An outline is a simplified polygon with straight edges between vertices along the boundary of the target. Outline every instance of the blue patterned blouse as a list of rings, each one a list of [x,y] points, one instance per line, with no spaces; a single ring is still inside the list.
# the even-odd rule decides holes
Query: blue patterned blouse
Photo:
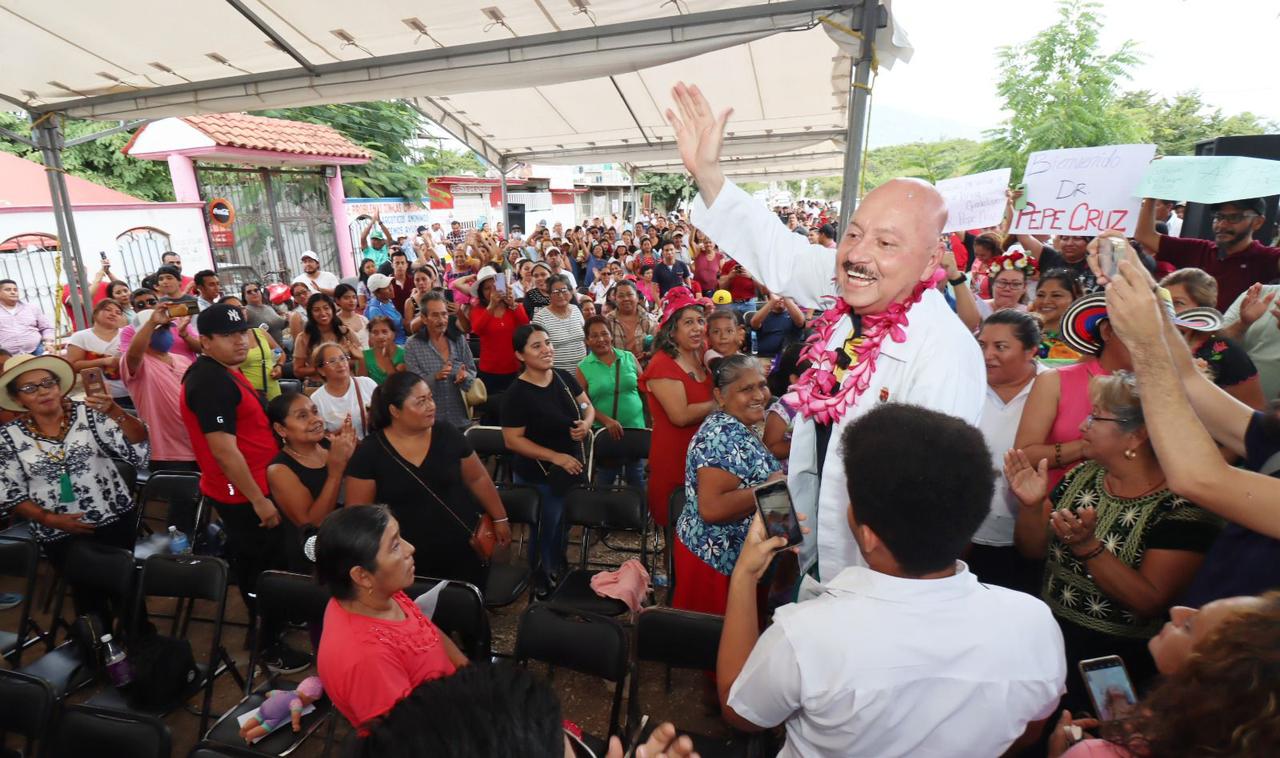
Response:
[[[733,522],[713,524],[705,522],[699,514],[697,498],[697,471],[701,468],[715,468],[723,470],[741,479],[739,489],[752,487],[764,483],[771,474],[781,470],[781,465],[749,427],[723,411],[716,411],[705,419],[689,445],[686,463],[685,492],[686,504],[676,523],[677,537],[691,552],[721,574],[731,574],[751,521],[751,515]]]

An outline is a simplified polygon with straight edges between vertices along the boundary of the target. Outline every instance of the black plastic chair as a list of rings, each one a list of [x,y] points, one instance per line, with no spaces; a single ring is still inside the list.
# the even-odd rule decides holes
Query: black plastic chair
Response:
[[[678,486],[671,494],[668,499],[668,523],[664,528],[665,545],[664,556],[668,580],[667,593],[667,601],[669,604],[674,596],[677,578],[674,556],[674,546],[677,539],[675,532],[675,525],[686,504],[685,490],[683,486]]]
[[[19,607],[20,615],[16,631],[0,630],[0,652],[13,668],[17,668],[20,664],[22,654],[27,645],[31,643],[28,636],[33,626],[31,615],[31,608],[35,587],[39,550],[34,541],[29,539],[11,538],[0,537],[0,576],[20,577],[25,580],[22,591],[23,598]]]
[[[466,582],[426,577],[415,577],[415,582],[405,592],[413,600],[443,581],[449,583],[440,593],[432,620],[435,625],[459,642],[459,649],[472,661],[488,661],[491,655],[492,635],[483,597],[479,589],[472,584]]]
[[[715,671],[723,621],[723,616],[666,608],[643,609],[636,620],[634,654],[628,701],[628,733],[634,733],[639,727],[642,710],[640,695],[642,662],[659,663],[666,667],[666,693],[671,691],[670,670],[675,669]],[[758,740],[752,736],[735,732],[729,738],[720,738],[694,733],[689,734],[699,754],[707,758],[725,758],[755,754]],[[649,732],[661,720],[651,720]]]
[[[511,479],[510,452],[506,446],[502,433],[502,427],[479,425],[473,425],[465,430],[464,434],[468,442],[482,460],[492,459],[494,463],[494,474],[493,478],[495,482],[510,483]]]
[[[226,745],[205,741],[195,746],[186,758],[261,758],[262,754],[243,747]]]
[[[80,540],[69,549],[59,585],[70,583],[107,597],[117,615],[117,628],[124,626],[125,617],[133,606],[136,566],[132,553],[128,550]],[[69,640],[54,648],[56,631],[59,626],[69,626],[62,618],[65,591],[58,590],[56,596],[53,618],[47,638],[47,652],[38,659],[19,670],[48,681],[59,698],[91,683],[95,675],[96,662],[88,660],[83,650],[75,643]]]
[[[608,618],[551,603],[537,603],[529,607],[521,617],[516,640],[515,657],[523,666],[532,660],[594,676],[615,684],[610,712],[608,737],[619,733],[621,706],[624,683],[629,667],[626,632],[618,623]]]
[[[264,682],[255,689],[253,685],[262,645],[267,641],[261,629],[275,625],[277,629],[285,622],[298,621],[321,622],[331,596],[328,590],[306,575],[277,571],[265,571],[259,577],[256,588],[259,605],[259,626],[249,664],[245,698],[216,721],[204,737],[210,744],[235,747],[250,755],[287,756],[301,746],[333,713],[332,704],[326,697],[315,703],[315,711],[303,717],[300,731],[296,733],[286,726],[274,731],[256,744],[246,747],[239,734],[238,717],[262,705],[271,689],[295,690],[299,681],[285,680],[268,671]]]
[[[494,608],[507,606],[519,599],[530,586],[531,573],[527,560],[521,559],[518,550],[511,563],[491,563],[486,588],[484,595],[486,607]],[[524,525],[530,527],[530,534],[536,534],[541,505],[540,495],[535,487],[503,484],[497,487],[509,520],[509,526]]]
[[[614,440],[605,428],[594,431],[588,468],[588,481],[594,482],[596,473],[603,462],[611,462],[615,465],[640,461],[649,458],[651,430],[646,428],[624,428],[622,439]]]
[[[649,570],[647,550],[649,515],[644,499],[637,490],[626,487],[608,487],[578,486],[570,489],[566,495],[564,520],[567,528],[582,527],[579,568],[569,572],[554,590],[550,600],[555,603],[606,616],[619,616],[630,610],[624,602],[613,598],[599,597],[589,585],[596,571],[589,570],[587,556],[591,529],[606,529],[612,532],[622,531],[635,532],[640,535],[640,560]]]
[[[19,672],[0,669],[0,746],[9,734],[18,734],[26,740],[23,756],[35,756],[34,744],[44,741],[56,707],[57,697],[49,683],[40,678]]]
[[[151,712],[157,715],[166,715],[203,689],[204,697],[200,711],[200,735],[206,731],[211,713],[214,682],[220,673],[230,673],[242,689],[246,685],[233,660],[222,644],[222,632],[225,613],[228,572],[226,564],[220,559],[208,556],[184,555],[156,555],[147,559],[143,566],[141,585],[131,626],[133,633],[128,639],[137,639],[143,621],[147,619],[146,598],[173,598],[187,602],[187,612],[173,614],[169,636],[185,640],[195,600],[210,601],[216,606],[212,622],[214,627],[206,660],[202,663],[197,652],[196,665],[200,673],[179,702]],[[113,687],[106,687],[90,698],[88,704],[114,710],[134,712],[121,693]]]
[[[198,509],[202,497],[199,487],[201,473],[190,471],[160,471],[151,473],[138,498],[141,519],[145,521],[145,509],[148,503],[157,501],[164,502],[172,512],[176,506],[186,506],[185,512],[194,515]],[[177,523],[177,527],[191,538],[195,538],[195,521],[191,523]]]
[[[171,754],[171,736],[169,728],[157,717],[145,714],[131,713],[85,705],[74,705],[65,707],[48,741],[47,755],[53,758],[168,758]]]

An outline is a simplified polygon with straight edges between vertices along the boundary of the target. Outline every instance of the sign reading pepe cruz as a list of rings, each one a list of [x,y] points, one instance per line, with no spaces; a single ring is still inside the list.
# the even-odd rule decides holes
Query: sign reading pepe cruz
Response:
[[[235,218],[235,212],[233,207],[229,201],[223,198],[215,198],[209,201],[207,208],[208,219],[211,223],[223,226],[231,226]]]
[[[1014,213],[1011,234],[1057,234],[1095,236],[1107,229],[1116,229],[1128,234],[1134,231],[1140,203],[1136,191],[1155,153],[1155,145],[1135,144],[1082,148],[1073,148],[1034,152],[1029,157],[1024,177],[1026,205]]]
[[[996,226],[1002,221],[1006,202],[1006,193],[1011,173],[1011,168],[1004,168],[938,181],[935,186],[947,202],[948,218],[942,232],[961,231]]]

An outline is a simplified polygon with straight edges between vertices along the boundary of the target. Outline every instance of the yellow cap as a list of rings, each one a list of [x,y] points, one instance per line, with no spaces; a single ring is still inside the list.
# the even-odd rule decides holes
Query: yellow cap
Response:
[[[713,304],[721,305],[732,303],[732,296],[727,290],[722,289],[715,291],[712,297]]]

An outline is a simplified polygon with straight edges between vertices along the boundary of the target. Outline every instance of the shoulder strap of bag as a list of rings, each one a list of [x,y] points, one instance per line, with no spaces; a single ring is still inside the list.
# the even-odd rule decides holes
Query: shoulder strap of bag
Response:
[[[624,357],[615,348],[615,379],[613,400],[611,417],[616,421],[620,394],[620,365]]]
[[[380,444],[391,459],[397,462],[420,486],[428,494],[470,535],[472,531],[460,517],[435,493],[433,489],[422,480],[404,461],[399,455],[388,443],[384,434],[380,432],[374,433]]]
[[[362,393],[358,379],[359,377],[352,375],[350,378],[354,385],[357,397],[357,402],[359,409],[361,421],[361,426],[363,433],[367,434],[369,433],[367,413],[366,407],[363,401]]]
[[[266,346],[263,342],[259,330],[255,329],[253,331],[256,342],[260,350],[262,358],[262,372],[263,392],[267,391],[269,385],[267,364],[269,352]]]

